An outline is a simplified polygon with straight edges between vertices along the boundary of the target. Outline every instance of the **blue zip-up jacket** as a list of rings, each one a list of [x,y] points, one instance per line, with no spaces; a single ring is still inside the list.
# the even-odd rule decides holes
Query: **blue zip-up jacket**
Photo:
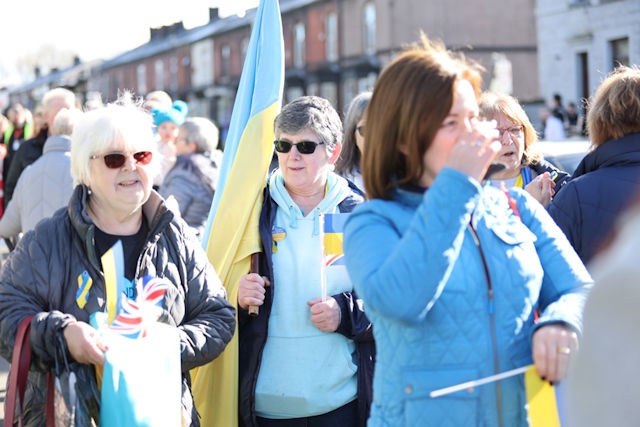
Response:
[[[274,296],[274,281],[272,257],[273,235],[273,227],[278,206],[271,196],[268,184],[264,191],[264,200],[260,216],[259,227],[263,251],[260,257],[260,274],[269,278],[271,286],[266,288],[265,300],[257,317],[249,317],[247,310],[238,307],[239,347],[239,426],[244,427],[257,427],[255,408],[255,392],[262,355],[268,333],[268,322]],[[356,344],[356,353],[358,368],[358,398],[359,427],[365,426],[372,397],[372,382],[376,349],[373,339],[371,324],[365,313],[361,302],[353,291],[331,296],[339,303],[341,311],[341,322],[336,332],[353,340]],[[337,205],[340,212],[350,212],[364,200],[359,190],[350,183],[351,193]]]
[[[374,399],[368,426],[527,426],[523,375],[437,398],[430,398],[431,391],[532,364],[531,334],[535,328],[550,322],[564,322],[580,332],[583,303],[592,279],[569,243],[542,206],[522,190],[515,188],[508,191],[519,214],[512,209],[505,193],[488,185],[481,187],[478,182],[452,169],[444,168],[427,192],[414,192],[396,188],[391,191],[391,200],[371,200],[357,207],[346,222],[344,248],[348,270],[355,289],[363,300],[374,328],[377,352],[374,380]],[[535,325],[534,313],[537,309],[541,315]]]
[[[592,258],[607,242],[613,232],[618,216],[637,198],[640,187],[640,133],[626,135],[619,139],[607,141],[599,146],[585,157],[578,166],[572,178],[563,191],[555,196],[548,208],[549,213],[563,231],[585,264],[589,263]]]

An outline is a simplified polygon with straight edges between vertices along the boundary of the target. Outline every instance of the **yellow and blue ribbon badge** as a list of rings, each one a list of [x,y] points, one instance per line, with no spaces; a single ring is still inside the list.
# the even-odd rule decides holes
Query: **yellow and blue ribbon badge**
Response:
[[[85,269],[82,274],[78,276],[77,280],[78,284],[78,289],[76,293],[76,302],[79,308],[83,310],[88,300],[89,292],[93,282],[89,274]]]
[[[324,214],[324,251],[325,265],[328,266],[344,265],[343,236],[344,225],[349,214],[347,213],[339,213],[335,214]]]
[[[277,247],[278,243],[277,242],[281,241],[286,237],[286,233],[285,229],[276,225],[274,225],[272,229],[272,240],[273,242],[272,251],[274,255],[277,251]]]

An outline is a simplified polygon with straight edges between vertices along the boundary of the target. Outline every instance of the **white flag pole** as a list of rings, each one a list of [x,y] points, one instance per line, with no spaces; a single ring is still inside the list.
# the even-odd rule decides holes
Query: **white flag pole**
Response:
[[[430,398],[435,398],[474,387],[505,379],[525,372],[532,364],[494,375],[471,381],[466,382],[432,391],[430,394]]]

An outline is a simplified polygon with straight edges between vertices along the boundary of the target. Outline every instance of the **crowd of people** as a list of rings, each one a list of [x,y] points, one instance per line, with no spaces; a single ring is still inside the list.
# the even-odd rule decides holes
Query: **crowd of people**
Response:
[[[183,425],[201,425],[191,390],[189,370],[214,360],[238,333],[238,425],[244,427],[305,426],[528,425],[527,400],[522,374],[442,396],[433,391],[532,365],[542,379],[554,385],[568,378],[571,396],[567,411],[581,425],[596,425],[595,400],[607,398],[596,390],[625,382],[621,367],[610,366],[611,377],[587,375],[602,357],[596,339],[608,339],[618,324],[598,322],[615,311],[597,285],[600,280],[615,288],[620,301],[629,290],[617,285],[626,278],[604,263],[629,246],[628,237],[636,235],[640,181],[640,68],[620,66],[604,80],[590,101],[585,126],[593,147],[572,175],[550,164],[536,148],[541,136],[516,97],[484,90],[480,65],[423,36],[384,67],[373,88],[354,97],[342,117],[326,98],[302,95],[284,105],[274,121],[274,164],[265,180],[259,227],[262,252],[256,269],[239,279],[237,300],[231,302],[201,243],[218,180],[222,158],[219,130],[211,119],[190,115],[187,103],[155,90],[139,101],[127,92],[113,103],[81,109],[73,92],[61,87],[47,91],[35,113],[16,103],[0,118],[4,197],[0,233],[12,249],[0,271],[0,355],[10,361],[18,323],[26,314],[34,314],[30,343],[34,361],[24,402],[24,425],[43,424],[46,377],[60,350],[82,365],[104,365],[106,349],[88,318],[106,307],[105,275],[99,260],[117,241],[123,242],[126,295],[135,294],[135,280],[148,275],[166,278],[173,284],[163,302],[163,321],[177,328],[181,341]],[[565,108],[559,95],[544,113],[546,135],[583,126],[573,103]],[[344,259],[329,268],[324,259],[325,217],[344,217]],[[78,282],[86,274],[95,282],[82,305],[78,303]],[[623,406],[627,400],[606,400],[611,405]]]

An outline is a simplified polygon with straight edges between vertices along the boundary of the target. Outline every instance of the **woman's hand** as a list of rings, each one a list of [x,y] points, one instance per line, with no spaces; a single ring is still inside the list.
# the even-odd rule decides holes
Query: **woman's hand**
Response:
[[[321,298],[315,298],[307,302],[310,307],[311,319],[312,323],[320,330],[326,332],[335,332],[340,324],[341,316],[340,308],[336,300],[332,297],[329,297],[323,302]]]
[[[63,333],[70,353],[74,359],[80,363],[99,365],[104,365],[105,360],[104,353],[107,349],[101,339],[97,330],[90,325],[84,322],[77,321],[70,323],[64,328]]]
[[[483,181],[487,170],[492,161],[501,148],[501,144],[498,138],[499,133],[496,127],[496,123],[493,119],[492,121],[474,121],[473,126],[469,131],[465,130],[460,136],[450,152],[446,165],[475,179],[479,182]]]
[[[555,383],[559,382],[566,376],[571,359],[578,350],[578,338],[576,332],[569,327],[563,324],[549,324],[539,328],[533,335],[533,359],[538,373],[542,379]]]
[[[268,278],[255,273],[249,273],[240,278],[238,286],[238,305],[243,309],[247,310],[251,306],[259,306],[263,305],[265,297],[265,287],[270,285]]]
[[[551,175],[549,172],[545,172],[538,176],[528,184],[525,186],[525,190],[537,200],[544,206],[547,206],[551,201],[555,193],[554,187],[555,189],[556,183],[551,179]]]

